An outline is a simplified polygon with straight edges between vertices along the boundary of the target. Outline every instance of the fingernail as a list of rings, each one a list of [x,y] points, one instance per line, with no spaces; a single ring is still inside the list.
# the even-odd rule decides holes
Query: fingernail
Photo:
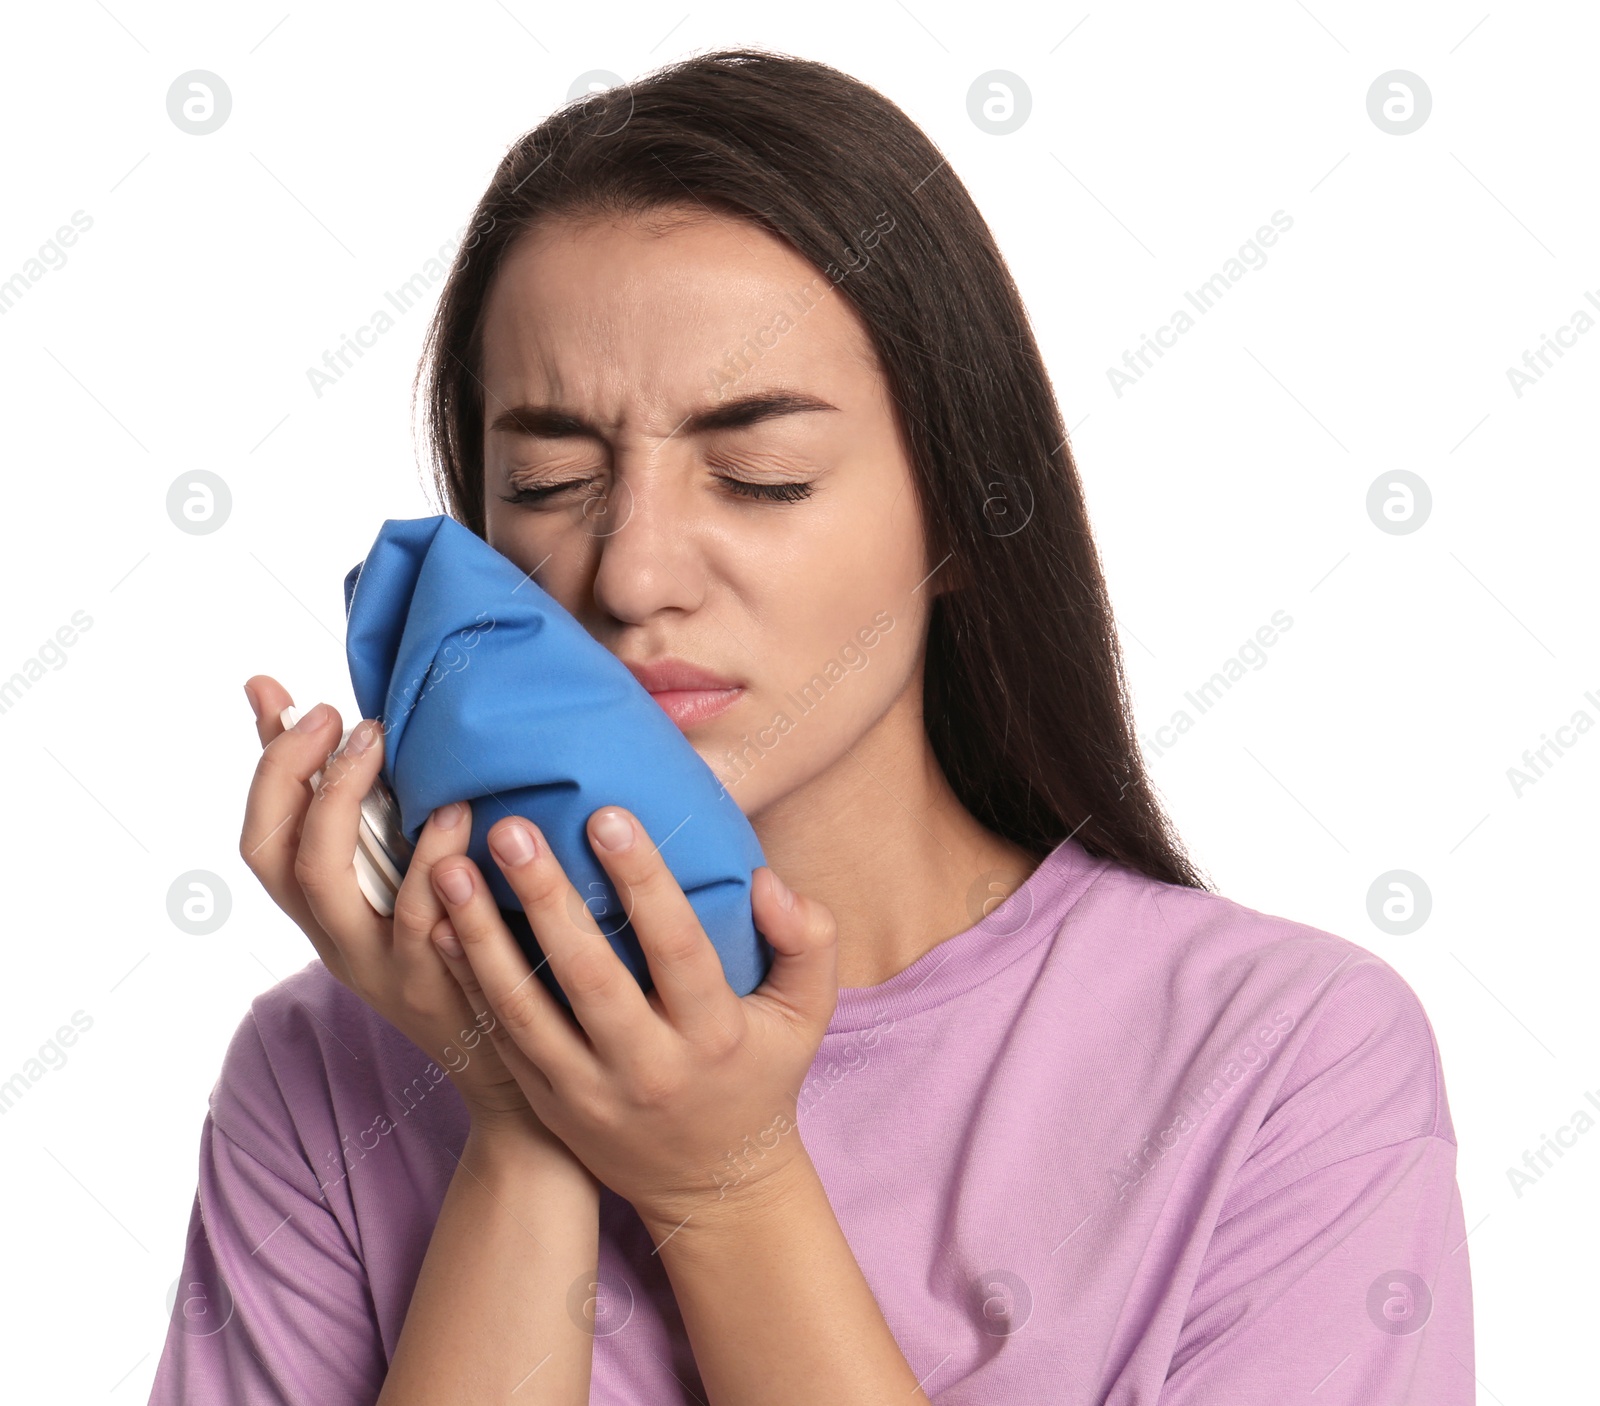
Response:
[[[363,720],[352,733],[346,745],[347,752],[352,756],[359,756],[369,748],[376,738],[377,730],[375,724]]]
[[[494,832],[489,838],[489,845],[496,858],[504,865],[522,866],[534,857],[535,849],[531,836],[526,827],[516,824],[509,824]]]
[[[445,920],[434,930],[433,937],[434,942],[449,955],[456,958],[464,958],[464,950],[460,941],[452,926]]]
[[[617,811],[609,810],[600,813],[594,825],[594,837],[607,851],[620,852],[629,847],[633,839],[633,827],[627,818]]]
[[[472,895],[472,882],[466,871],[460,868],[454,868],[444,872],[435,871],[434,876],[437,887],[448,901],[457,906],[463,905],[469,901]]]
[[[795,895],[774,871],[768,870],[780,905],[786,910],[792,910],[795,902]]]
[[[317,729],[328,719],[330,711],[326,703],[319,703],[295,723],[293,730],[305,732],[311,732]]]
[[[259,722],[261,717],[261,709],[257,702],[255,697],[247,685],[245,685],[244,690],[256,721]]]
[[[438,807],[432,812],[432,818],[437,828],[443,830],[453,829],[465,815],[465,806],[459,802],[453,802],[446,805]]]

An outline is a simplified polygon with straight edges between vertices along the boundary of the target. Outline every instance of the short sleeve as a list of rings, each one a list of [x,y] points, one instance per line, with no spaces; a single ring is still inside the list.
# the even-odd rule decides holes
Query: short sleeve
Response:
[[[1158,1406],[1263,1406],[1313,1397],[1322,1406],[1471,1406],[1475,1400],[1470,1282],[1454,1144],[1436,1136],[1421,1136],[1328,1165],[1262,1197],[1220,1223],[1212,1237]]]
[[[365,1265],[301,1147],[292,1109],[309,1094],[299,1082],[284,1086],[285,1070],[268,1054],[254,1013],[245,1016],[230,1044],[201,1129],[197,1185],[177,1292],[150,1399],[151,1406],[353,1406],[375,1402],[388,1370]]]
[[[1263,1406],[1307,1398],[1326,1406],[1473,1406],[1475,1399],[1472,1304],[1464,1214],[1456,1176],[1457,1152],[1436,1041],[1420,1001],[1394,970],[1362,951],[1320,1001],[1298,1054],[1229,1189],[1205,1250],[1160,1395],[1159,1406]]]
[[[353,1406],[375,1400],[387,1370],[362,1268],[327,1205],[277,1176],[223,1134],[208,1112],[201,1134],[201,1169],[176,1297],[150,1400],[151,1406],[197,1406],[224,1401],[236,1406]]]

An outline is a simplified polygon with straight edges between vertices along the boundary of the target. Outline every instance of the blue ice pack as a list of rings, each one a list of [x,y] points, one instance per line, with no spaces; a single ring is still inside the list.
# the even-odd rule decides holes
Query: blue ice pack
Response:
[[[346,574],[347,655],[354,693],[363,717],[381,719],[386,730],[382,780],[392,793],[406,845],[414,845],[432,809],[465,800],[473,807],[468,853],[485,876],[509,927],[550,992],[570,1008],[512,889],[487,847],[487,830],[508,814],[533,820],[599,928],[646,992],[654,983],[629,917],[587,839],[586,820],[599,807],[616,803],[637,816],[700,919],[736,995],[747,995],[765,979],[773,951],[754,926],[750,898],[753,870],[765,862],[758,839],[744,814],[677,726],[623,664],[520,568],[457,520],[443,516],[386,520],[366,557]]]

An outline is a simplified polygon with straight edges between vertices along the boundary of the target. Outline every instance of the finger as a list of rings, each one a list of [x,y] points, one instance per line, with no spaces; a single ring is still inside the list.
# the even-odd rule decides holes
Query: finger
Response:
[[[326,762],[301,824],[301,834],[293,870],[318,924],[334,938],[352,972],[367,981],[389,962],[392,924],[372,907],[359,885],[354,865],[362,799],[378,776],[384,755],[383,732],[377,720],[361,720],[343,747]],[[283,745],[284,737],[269,745],[268,752]]]
[[[718,955],[693,908],[659,850],[632,812],[610,805],[595,812],[589,819],[588,831],[593,850],[618,890],[644,953],[666,1018],[686,1039],[697,1040],[727,1035],[736,1039],[739,1026],[738,997],[729,986]]]
[[[602,1074],[595,1052],[589,1049],[581,1031],[540,981],[503,921],[493,895],[470,857],[445,860],[433,869],[433,882],[490,1009],[515,1045],[542,1071],[553,1086],[590,1087]]]
[[[259,741],[264,746],[285,730],[280,718],[283,709],[293,705],[292,696],[274,677],[262,674],[253,676],[245,682],[244,688],[255,715]]]
[[[793,907],[786,907],[782,898],[788,891],[768,865],[757,870],[752,892],[752,906],[757,928],[774,950],[774,958],[766,978],[753,994],[768,1000],[809,1027],[828,1025],[837,1003],[837,923],[827,906],[800,895],[792,895]]]
[[[471,836],[471,809],[467,802],[454,802],[435,808],[424,824],[395,898],[393,937],[395,954],[402,959],[419,955],[426,958],[431,945],[430,936],[447,912],[432,883],[432,867],[444,858],[467,853]]]
[[[460,988],[465,1002],[472,1014],[474,1024],[484,1038],[493,1040],[503,1062],[525,1091],[533,1090],[535,1097],[549,1097],[554,1092],[543,1070],[533,1063],[505,1030],[496,1017],[448,917],[441,917],[431,932],[431,943]]]
[[[509,817],[492,827],[487,836],[491,853],[522,904],[523,911],[556,980],[572,1005],[572,1011],[603,1063],[614,1069],[626,1069],[654,1057],[667,1026],[646,999],[638,980],[618,956],[535,825],[521,817]],[[494,988],[485,977],[485,986],[493,996]]]
[[[344,965],[331,938],[316,919],[294,872],[302,822],[311,801],[309,778],[323,763],[340,733],[338,712],[328,708],[320,713],[313,710],[289,731],[280,730],[262,750],[249,789],[239,841],[240,858],[255,873],[276,903],[304,929],[324,962],[337,975],[344,974]]]

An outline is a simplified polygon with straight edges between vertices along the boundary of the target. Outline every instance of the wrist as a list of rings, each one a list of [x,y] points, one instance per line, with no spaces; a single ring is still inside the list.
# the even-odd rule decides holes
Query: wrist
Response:
[[[522,1180],[532,1176],[558,1178],[590,1194],[598,1201],[599,1183],[565,1143],[531,1116],[525,1119],[474,1115],[470,1121],[468,1136],[461,1155],[461,1164],[486,1181],[498,1178]]]
[[[715,1253],[773,1225],[780,1225],[807,1206],[808,1198],[827,1196],[803,1143],[783,1160],[758,1174],[712,1186],[705,1194],[644,1207],[635,1207],[657,1250],[680,1253],[693,1244]]]

